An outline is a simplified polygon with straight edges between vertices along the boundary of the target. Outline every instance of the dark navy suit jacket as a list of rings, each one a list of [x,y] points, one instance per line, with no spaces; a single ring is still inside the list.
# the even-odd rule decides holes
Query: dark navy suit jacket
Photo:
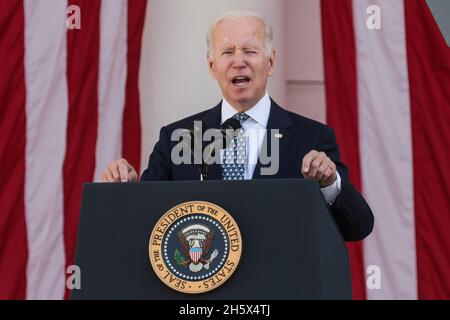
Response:
[[[283,138],[279,140],[280,153],[279,170],[275,175],[267,176],[260,173],[262,165],[259,161],[254,170],[253,179],[294,178],[303,178],[301,168],[303,157],[313,149],[325,152],[331,160],[335,162],[342,181],[342,187],[340,193],[330,208],[333,216],[339,227],[345,240],[350,241],[360,240],[369,235],[373,228],[374,218],[370,208],[362,196],[357,192],[348,179],[348,171],[340,159],[338,146],[332,129],[320,123],[285,110],[271,100],[271,107],[267,127],[267,134],[270,134],[270,129],[278,129]],[[221,123],[221,102],[215,107],[164,127],[160,131],[160,136],[149,158],[148,168],[142,174],[141,181],[173,180],[199,180],[198,165],[190,164],[174,165],[171,160],[171,150],[178,142],[170,140],[173,130],[185,128],[192,124],[194,120],[202,121],[203,130],[218,128]],[[212,164],[208,170],[208,180],[222,179],[222,173],[220,164]],[[268,145],[270,151],[270,138],[266,137]]]

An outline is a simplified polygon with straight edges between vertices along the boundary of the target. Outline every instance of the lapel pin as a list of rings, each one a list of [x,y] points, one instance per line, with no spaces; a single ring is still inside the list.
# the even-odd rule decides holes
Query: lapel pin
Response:
[[[281,139],[283,136],[283,134],[279,133],[275,133],[274,137],[275,135],[275,138]]]

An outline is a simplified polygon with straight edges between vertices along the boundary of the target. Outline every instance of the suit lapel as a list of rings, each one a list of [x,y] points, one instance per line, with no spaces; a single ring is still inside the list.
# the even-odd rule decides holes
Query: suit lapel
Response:
[[[286,149],[293,137],[293,130],[288,129],[293,126],[293,124],[286,111],[279,106],[271,99],[271,106],[266,133],[263,144],[267,145],[266,151],[262,146],[253,175],[252,179],[258,179],[272,177],[276,177],[276,173],[274,176],[267,176],[261,175],[261,167],[270,167],[271,163],[263,165],[261,162],[261,154],[265,152],[267,156],[273,157],[275,153],[272,149],[272,141],[276,139],[279,144],[279,168],[282,164],[283,156],[286,151]],[[274,131],[278,128],[278,132]]]
[[[211,129],[219,128],[221,121],[221,108],[222,102],[221,102],[209,111],[202,120],[203,134],[206,130]],[[208,166],[208,175],[207,180],[222,180],[222,169],[220,164],[213,163],[215,164]],[[203,150],[210,142],[203,141]],[[197,167],[198,169],[198,164]]]

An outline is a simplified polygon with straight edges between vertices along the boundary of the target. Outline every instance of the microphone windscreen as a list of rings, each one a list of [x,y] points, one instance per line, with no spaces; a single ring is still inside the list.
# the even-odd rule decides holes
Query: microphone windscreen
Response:
[[[222,134],[223,140],[222,148],[224,149],[228,148],[228,147],[236,134],[238,130],[242,128],[240,121],[234,118],[229,118],[221,125],[219,130],[220,130]]]
[[[220,129],[225,130],[230,129],[237,130],[241,128],[242,127],[240,121],[234,118],[228,118],[220,127]]]

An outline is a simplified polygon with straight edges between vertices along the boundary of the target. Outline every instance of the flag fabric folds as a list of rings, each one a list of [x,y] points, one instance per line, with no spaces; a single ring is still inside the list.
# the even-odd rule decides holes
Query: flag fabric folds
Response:
[[[345,0],[341,1],[321,0],[327,107],[327,121],[335,130],[343,159],[350,167],[351,179],[367,199],[375,215],[374,232],[360,244],[350,244],[354,299],[450,299],[450,279],[446,276],[450,271],[450,233],[446,230],[450,223],[450,170],[447,165],[450,146],[450,50],[425,0]],[[381,17],[381,29],[368,28],[368,8],[373,5],[379,6]],[[372,265],[379,269],[381,282],[379,288],[368,288],[366,284]]]
[[[73,262],[83,183],[99,180],[101,172],[109,162],[120,157],[125,157],[139,170],[141,133],[138,82],[141,44],[147,1],[143,0],[68,0],[0,0],[0,174],[3,182],[0,187],[0,299],[62,299],[66,295],[66,270]],[[72,5],[80,9],[80,29],[67,27],[66,21],[74,13]]]

